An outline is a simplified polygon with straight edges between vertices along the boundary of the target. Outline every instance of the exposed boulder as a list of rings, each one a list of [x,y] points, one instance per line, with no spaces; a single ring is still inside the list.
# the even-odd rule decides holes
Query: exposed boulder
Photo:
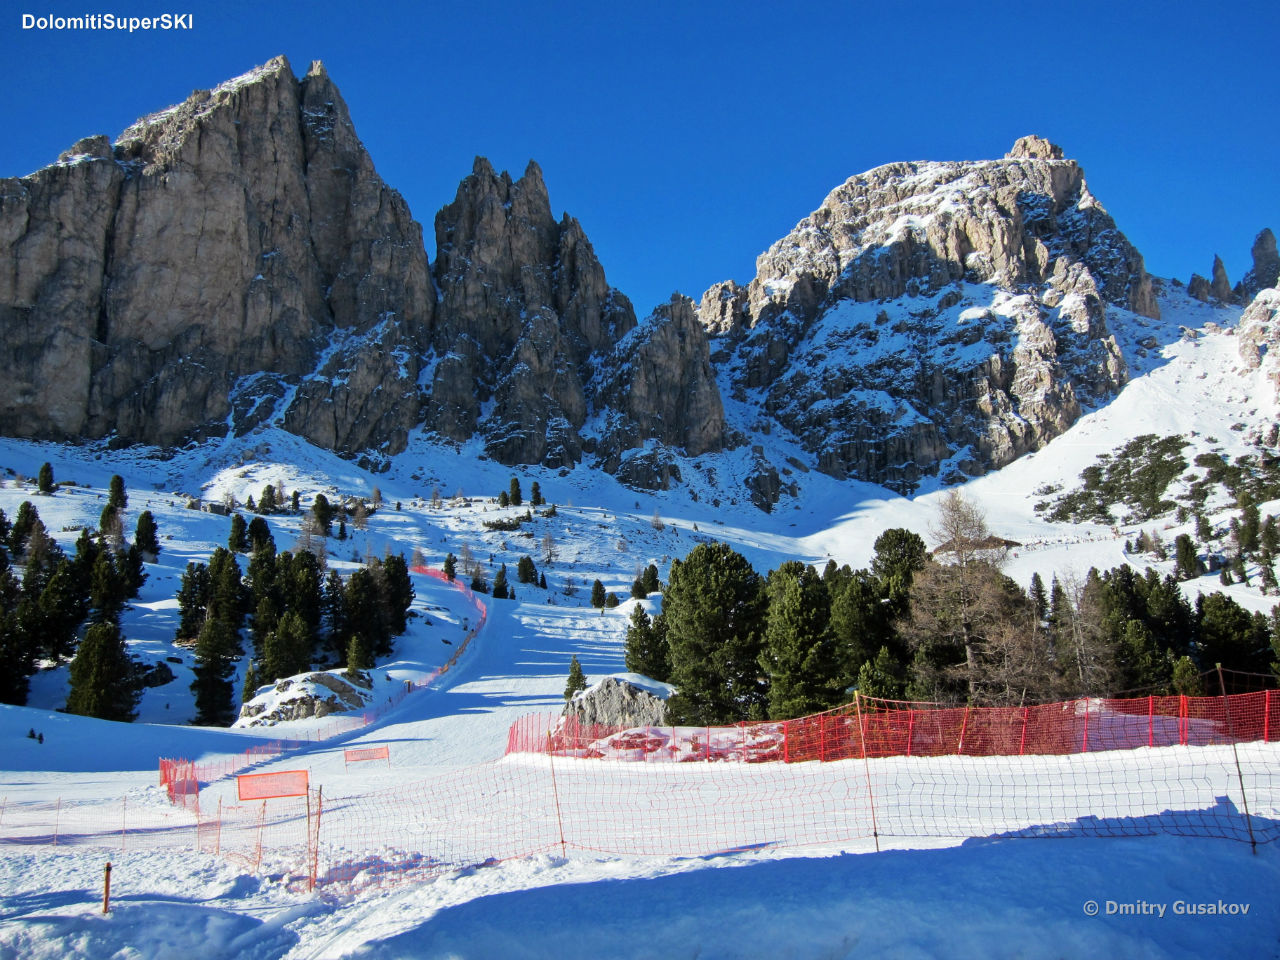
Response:
[[[1237,348],[1246,371],[1250,372],[1262,369],[1280,399],[1280,290],[1269,288],[1260,291],[1243,313],[1237,328]]]
[[[322,717],[335,713],[365,709],[371,698],[371,683],[367,673],[350,677],[344,672],[317,672],[281,679],[269,688],[243,704],[238,719],[233,726],[268,726],[279,722]]]
[[[1211,285],[1208,279],[1198,274],[1193,273],[1187,286],[1187,292],[1189,296],[1203,303],[1208,301],[1211,294]]]
[[[634,726],[660,726],[666,724],[666,701],[653,693],[629,681],[615,677],[607,677],[585,690],[577,692],[564,708],[561,716],[570,717],[585,725]]]

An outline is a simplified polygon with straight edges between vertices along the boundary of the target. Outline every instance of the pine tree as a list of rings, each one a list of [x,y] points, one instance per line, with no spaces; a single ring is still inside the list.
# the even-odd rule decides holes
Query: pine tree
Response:
[[[453,582],[456,577],[456,566],[457,562],[453,553],[449,552],[446,556],[443,563],[443,571],[448,581]]]
[[[1048,613],[1048,596],[1043,581],[1038,572],[1033,572],[1030,582],[1028,594],[1032,602],[1034,615],[1038,621],[1043,621]]]
[[[509,495],[505,490],[499,493],[497,500],[498,506],[504,508],[510,506],[510,500]]]
[[[496,599],[509,599],[509,594],[506,565],[502,564],[494,579],[492,590],[492,596]]]
[[[415,593],[404,556],[397,553],[380,560],[378,583],[380,590],[380,599],[384,607],[388,638],[403,634],[407,628],[407,614],[415,596]],[[505,582],[505,566],[503,569]]]
[[[606,596],[605,588],[601,580],[595,579],[592,585],[590,602],[593,607],[598,608],[603,608],[605,604]]]
[[[110,477],[107,506],[116,511],[124,511],[127,507],[128,499],[123,478],[118,473]]]
[[[324,493],[318,493],[315,497],[311,508],[311,512],[320,528],[326,536],[331,535],[332,529],[333,509]]]
[[[791,560],[771,573],[766,584],[768,607],[760,664],[769,679],[769,713],[771,719],[788,719],[821,711],[837,702],[842,691],[830,628],[830,600],[826,586],[814,569]]]
[[[324,625],[329,646],[335,658],[340,660],[345,654],[344,645],[349,636],[345,590],[345,586],[341,577],[335,570],[330,570],[326,576],[324,588]]]
[[[103,508],[99,520],[99,531],[101,539],[115,552],[119,552],[123,549],[124,539],[123,521],[120,512],[108,504]]]
[[[903,696],[903,685],[900,679],[901,667],[894,659],[888,646],[881,646],[874,660],[866,660],[859,670],[857,678],[857,687],[859,694],[863,697],[892,700],[899,699]]]
[[[518,478],[514,476],[510,479],[508,495],[511,506],[520,507],[523,502],[523,497],[520,483]]]
[[[0,612],[0,703],[22,706],[26,704],[29,693],[29,680],[35,669],[36,653],[26,632],[21,629],[18,618],[13,612]]]
[[[246,671],[242,687],[241,700],[242,704],[251,701],[256,695],[258,689],[261,685],[256,661],[250,659]]]
[[[144,561],[151,563],[155,563],[161,551],[161,546],[158,539],[158,529],[152,512],[148,510],[142,512],[138,517],[135,529],[134,543],[142,553]]]
[[[230,530],[228,540],[228,549],[238,553],[247,553],[249,549],[246,521],[240,513],[234,513],[230,520]]]
[[[380,613],[379,606],[378,588],[372,572],[366,568],[354,570],[346,582],[345,601],[348,632],[358,640],[362,654],[361,661],[369,660],[368,667],[361,666],[356,669],[369,669],[376,651],[388,640],[384,633],[384,620]]]
[[[64,559],[59,564],[38,598],[37,605],[42,626],[39,642],[40,652],[45,659],[59,661],[71,654],[75,646],[77,628],[87,615],[89,607],[89,598],[77,592],[74,578],[71,571],[71,562]]]
[[[276,546],[268,523],[262,516],[255,516],[248,524],[246,533],[249,550],[254,551],[269,545],[274,553]]]
[[[372,669],[374,665],[373,655],[366,640],[359,633],[353,633],[350,638],[346,653],[347,665],[346,669],[347,675],[353,677],[360,671],[366,671]]]
[[[261,514],[272,514],[276,512],[276,492],[273,485],[267,484],[264,488],[258,503],[258,512]]]
[[[8,544],[11,553],[16,559],[25,553],[27,541],[36,524],[40,522],[38,511],[31,502],[24,500],[19,507],[9,532]]]
[[[547,590],[547,583],[545,573],[539,573],[538,585],[540,589]]]
[[[533,481],[531,488],[531,495],[530,499],[532,507],[537,507],[543,505],[544,501],[538,481]]]
[[[55,484],[53,470],[50,462],[44,462],[38,470],[37,483],[37,488],[39,493],[45,495],[50,495],[54,493],[55,489]]]
[[[134,668],[123,638],[115,621],[97,622],[90,626],[70,667],[70,689],[65,707],[68,713],[130,723],[135,718],[139,692],[134,677]]]
[[[538,575],[535,565],[531,557],[527,556],[522,556],[517,563],[517,579],[519,583],[536,584]]]
[[[189,561],[180,583],[180,587],[177,595],[180,620],[175,639],[181,640],[196,638],[204,621],[210,593],[210,584],[208,567],[203,563]]]
[[[1203,696],[1203,691],[1200,672],[1189,656],[1182,656],[1174,665],[1172,674],[1171,685],[1175,693],[1186,696]]]
[[[196,716],[194,722],[199,725],[228,726],[235,720],[231,679],[239,652],[239,641],[234,628],[222,618],[210,615],[205,621],[195,648],[194,679],[190,687],[195,696]]]
[[[641,577],[638,577],[633,580],[631,588],[631,597],[634,599],[645,599],[647,596]]]
[[[305,623],[297,613],[290,611],[281,616],[275,629],[266,635],[263,646],[263,676],[271,681],[305,672],[310,667],[310,643]]]
[[[638,603],[633,610],[626,635],[625,646],[625,665],[627,670],[664,682],[670,677],[669,651],[666,636],[665,621],[661,615],[652,620],[643,606]]]
[[[763,717],[766,689],[758,680],[761,638],[765,609],[761,581],[746,559],[723,543],[706,543],[697,545],[684,561],[673,561],[664,606],[671,665],[670,680],[679,690],[668,702],[669,714],[675,723],[710,724]]]
[[[659,592],[661,588],[657,566],[651,563],[645,569],[641,579],[646,595]]]
[[[127,587],[109,552],[104,551],[98,555],[93,568],[90,595],[90,601],[93,609],[92,618],[96,623],[117,621],[125,602]]]
[[[1195,579],[1203,574],[1203,565],[1198,557],[1195,545],[1191,538],[1188,534],[1184,533],[1177,536],[1174,543],[1175,553],[1175,565],[1173,575],[1177,581],[1187,581]]]
[[[567,683],[564,693],[564,699],[567,701],[572,699],[575,693],[586,689],[587,685],[585,676],[575,654],[571,659]]]

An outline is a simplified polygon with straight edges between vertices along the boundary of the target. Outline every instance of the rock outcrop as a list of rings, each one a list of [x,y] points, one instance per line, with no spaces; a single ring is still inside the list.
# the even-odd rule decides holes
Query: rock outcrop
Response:
[[[1107,325],[1108,307],[1158,317],[1152,285],[1139,255],[1088,190],[1080,167],[1042,138],[1026,137],[1003,160],[965,163],[896,163],[853,177],[829,195],[823,205],[757,259],[757,275],[745,291],[733,284],[716,285],[702,299],[699,316],[712,338],[712,355],[730,367],[735,394],[790,430],[829,474],[881,482],[905,492],[939,471],[947,481],[983,472],[1039,447],[1071,425],[1085,404],[1103,403],[1127,381],[1127,368]]]
[[[1215,255],[1212,267],[1209,295],[1223,303],[1231,303],[1234,299],[1234,294],[1223,262],[1219,256]]]
[[[1243,313],[1237,329],[1237,348],[1246,371],[1263,370],[1277,397],[1280,398],[1280,290],[1272,287],[1260,291]]]
[[[648,324],[631,357],[615,350],[638,324],[628,299],[610,286],[582,226],[569,215],[554,218],[541,171],[534,162],[516,182],[481,158],[434,223],[438,258],[429,268],[421,231],[401,197],[380,180],[335,86],[318,62],[300,79],[281,58],[132,125],[112,144],[102,136],[79,141],[53,166],[28,177],[0,182],[0,247],[14,266],[0,273],[0,345],[12,360],[12,376],[0,385],[0,434],[51,439],[102,438],[164,446],[272,423],[345,455],[398,453],[415,426],[456,442],[481,434],[490,457],[507,464],[572,465],[599,447],[601,466],[623,471],[626,451],[653,442],[677,455],[717,449],[723,442],[723,415],[705,337],[689,311],[667,312]]]
[[[565,706],[561,716],[574,718],[583,725],[641,726],[660,726],[666,723],[666,701],[628,681],[613,677],[606,677],[586,690],[580,691]]]
[[[1235,295],[1241,303],[1247,304],[1262,290],[1280,286],[1280,253],[1278,253],[1276,237],[1271,229],[1265,227],[1256,237],[1252,247],[1252,269],[1247,272],[1235,289]]]
[[[382,361],[380,439],[391,438],[417,419],[419,400],[413,393],[420,350],[408,350],[404,364],[388,370],[376,331],[395,325],[399,343],[426,345],[435,306],[420,230],[400,196],[382,182],[352,128],[345,104],[319,62],[297,81],[284,57],[265,66],[132,125],[110,146],[103,136],[80,141],[52,167],[0,185],[0,243],[15,265],[0,278],[0,344],[17,362],[0,398],[0,430],[10,435],[66,438],[107,437],[165,445],[235,426],[235,410],[269,410],[307,378],[300,405],[289,417],[290,428],[333,449],[353,450],[369,444],[371,436],[365,405],[350,402],[341,379],[326,375]]]
[[[280,679],[264,693],[260,693],[242,705],[238,720],[232,725],[238,727],[269,726],[279,722],[322,717],[335,713],[364,709],[370,702],[370,678],[363,673],[352,678],[343,673],[318,672]]]

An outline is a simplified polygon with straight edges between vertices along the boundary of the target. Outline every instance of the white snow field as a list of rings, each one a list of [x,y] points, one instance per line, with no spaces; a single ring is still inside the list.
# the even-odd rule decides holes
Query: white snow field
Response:
[[[939,492],[903,499],[872,485],[839,484],[814,472],[769,515],[713,497],[726,494],[693,468],[683,489],[641,495],[587,470],[521,469],[523,486],[537,479],[558,513],[510,534],[484,530],[481,521],[505,514],[488,499],[506,487],[512,471],[479,457],[479,448],[441,449],[419,438],[381,474],[371,474],[273,428],[157,457],[146,452],[0,441],[0,465],[29,478],[46,459],[65,486],[49,498],[5,473],[0,505],[10,517],[29,498],[64,549],[98,517],[111,473],[124,475],[130,495],[126,531],[143,508],[155,513],[164,550],[122,622],[132,653],[151,662],[175,656],[175,681],[146,691],[137,724],[121,725],[60,714],[68,684],[65,664],[35,675],[28,707],[0,707],[0,959],[16,958],[678,958],[1280,956],[1280,745],[1176,746],[1066,756],[895,758],[814,763],[645,763],[504,754],[509,726],[524,715],[559,710],[571,655],[592,680],[622,671],[624,630],[635,600],[601,612],[586,603],[593,578],[624,598],[639,568],[683,556],[700,540],[726,539],[763,573],[787,558],[865,564],[882,529],[904,525],[925,535]],[[386,505],[347,541],[328,541],[330,566],[346,572],[367,554],[420,549],[430,565],[465,544],[491,572],[528,554],[548,576],[548,592],[518,583],[516,601],[487,601],[488,618],[451,670],[396,702],[406,682],[423,683],[450,659],[475,623],[476,611],[455,588],[417,574],[411,628],[374,670],[373,723],[254,762],[248,772],[307,770],[317,810],[296,799],[240,804],[233,777],[206,782],[195,809],[171,803],[157,776],[161,756],[216,765],[275,738],[305,739],[334,719],[219,731],[191,726],[191,651],[172,645],[181,570],[227,540],[228,519],[188,508],[188,500],[256,497],[266,482],[301,491],[368,495],[377,484]],[[987,509],[994,531],[1026,545],[1010,565],[1019,580],[1138,562],[1123,551],[1135,528],[1049,525],[1032,509],[1045,483],[1071,485],[1084,465],[1140,432],[1182,432],[1198,450],[1246,451],[1246,439],[1229,425],[1274,416],[1274,395],[1233,372],[1233,339],[1210,331],[1153,354],[1118,399],[1039,452],[964,488]],[[299,534],[298,516],[268,518],[281,550]],[[1274,600],[1240,584],[1227,590],[1250,609],[1269,610]],[[383,745],[388,759],[348,763],[343,750]],[[102,914],[103,872],[112,863],[111,912]],[[1169,317],[1192,328],[1216,317]],[[1208,579],[1188,591],[1220,589]],[[543,560],[547,534],[556,559]]]

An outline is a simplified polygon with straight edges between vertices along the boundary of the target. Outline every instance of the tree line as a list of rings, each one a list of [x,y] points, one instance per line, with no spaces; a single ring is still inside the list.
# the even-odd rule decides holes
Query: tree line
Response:
[[[308,671],[314,662],[337,663],[352,673],[372,668],[377,657],[390,655],[392,640],[404,632],[414,592],[403,555],[372,558],[345,579],[325,564],[323,550],[296,549],[279,553],[267,522],[259,515],[246,524],[232,524],[228,547],[217,547],[207,563],[191,561],[183,574],[178,591],[179,617],[176,642],[194,643],[196,724],[227,725],[236,719],[232,681],[238,660],[246,653],[241,636],[247,627],[251,649],[241,700],[252,699],[260,685]],[[242,573],[240,556],[248,556]]]
[[[1200,694],[1200,674],[1220,663],[1227,669],[1252,673],[1275,672],[1280,654],[1280,605],[1268,616],[1247,611],[1220,592],[1188,602],[1174,578],[1123,567],[1045,585],[1037,574],[1026,591],[1001,571],[1008,545],[992,536],[980,511],[954,490],[944,501],[934,535],[940,545],[931,555],[920,536],[905,529],[886,530],[875,542],[871,567],[855,570],[829,562],[823,571],[792,560],[761,577],[744,557],[723,543],[703,543],[672,565],[660,615],[653,617],[637,604],[627,632],[626,667],[677,687],[667,707],[674,723],[700,724],[798,717],[850,701],[855,690],[867,697],[978,705],[1016,705],[1127,692]]]
[[[129,655],[118,623],[122,611],[147,579],[145,564],[156,561],[161,549],[155,519],[149,510],[138,514],[132,543],[124,538],[124,512],[129,499],[123,479],[117,474],[110,479],[108,496],[96,530],[82,527],[71,556],[52,538],[32,501],[23,501],[12,521],[0,509],[0,702],[25,706],[32,677],[40,663],[55,665],[70,660],[70,688],[65,708],[70,713],[122,721],[134,720],[141,689],[141,668]],[[54,496],[58,490],[51,465],[45,462],[38,473],[37,489],[42,496]]]

